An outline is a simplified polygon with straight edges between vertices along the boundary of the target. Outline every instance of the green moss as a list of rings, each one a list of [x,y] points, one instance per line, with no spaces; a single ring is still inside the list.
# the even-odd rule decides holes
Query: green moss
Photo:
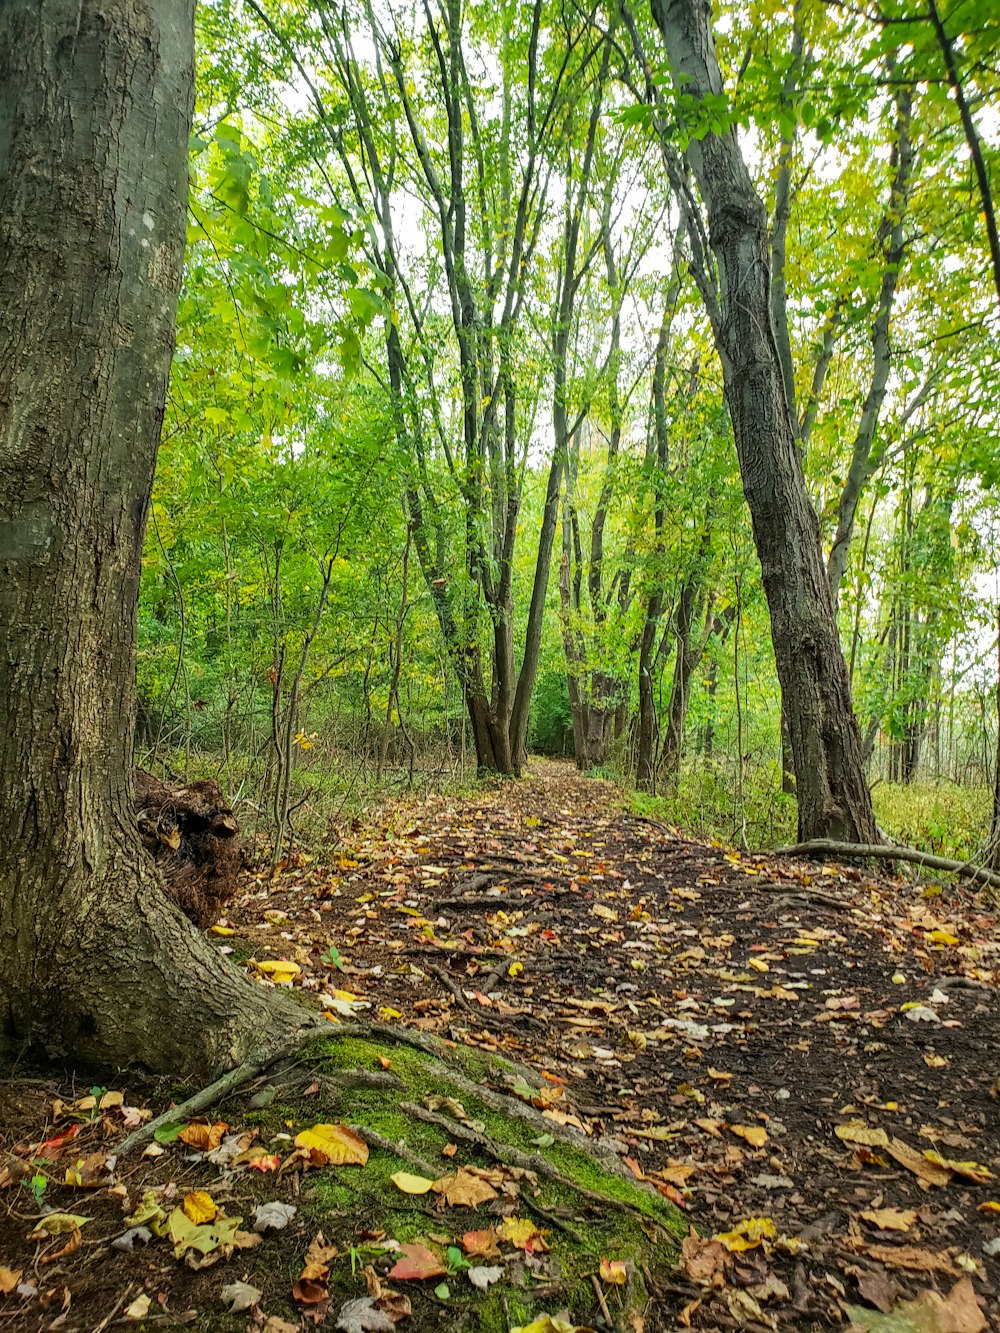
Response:
[[[404,1088],[346,1088],[332,1107],[275,1105],[245,1117],[252,1123],[284,1129],[290,1119],[296,1128],[326,1117],[363,1125],[425,1162],[429,1171],[442,1175],[453,1165],[440,1155],[447,1141],[446,1131],[409,1116],[399,1108],[404,1100],[420,1104],[428,1094],[454,1096],[491,1139],[546,1158],[567,1180],[586,1190],[631,1205],[631,1210],[606,1206],[581,1196],[573,1186],[539,1177],[537,1197],[525,1184],[516,1212],[546,1230],[552,1268],[543,1281],[559,1289],[544,1302],[533,1300],[531,1292],[505,1280],[485,1293],[473,1289],[462,1271],[448,1279],[452,1298],[444,1304],[433,1296],[433,1283],[406,1285],[414,1304],[414,1327],[440,1328],[443,1333],[503,1333],[547,1310],[567,1307],[581,1324],[594,1321],[594,1296],[591,1281],[603,1255],[636,1261],[635,1297],[642,1300],[641,1264],[662,1270],[674,1258],[671,1238],[685,1229],[674,1209],[665,1201],[606,1171],[585,1149],[559,1141],[540,1151],[536,1146],[539,1125],[484,1105],[474,1093],[448,1080],[450,1070],[468,1080],[499,1086],[512,1067],[483,1053],[442,1047],[440,1059],[414,1047],[332,1034],[314,1046],[314,1055],[334,1079],[340,1069],[380,1069],[379,1057],[387,1058]],[[330,1274],[331,1295],[337,1303],[357,1295],[362,1288],[358,1267],[373,1261],[382,1272],[392,1260],[363,1241],[366,1232],[382,1232],[403,1243],[442,1234],[458,1239],[464,1231],[485,1227],[497,1218],[486,1210],[437,1209],[437,1195],[406,1196],[390,1180],[397,1170],[417,1171],[419,1167],[394,1151],[373,1148],[365,1168],[332,1168],[306,1173],[299,1202],[303,1218],[341,1248]],[[494,1166],[495,1161],[462,1144],[455,1162]]]

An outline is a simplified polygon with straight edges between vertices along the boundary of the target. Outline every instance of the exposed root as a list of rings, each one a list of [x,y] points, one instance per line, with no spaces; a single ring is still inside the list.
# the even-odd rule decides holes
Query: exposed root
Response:
[[[877,859],[908,862],[934,869],[950,872],[973,881],[1000,888],[1000,873],[972,863],[968,861],[964,862],[924,852],[918,849],[901,845],[859,844],[817,839],[777,849],[775,856],[833,856],[845,859]]]

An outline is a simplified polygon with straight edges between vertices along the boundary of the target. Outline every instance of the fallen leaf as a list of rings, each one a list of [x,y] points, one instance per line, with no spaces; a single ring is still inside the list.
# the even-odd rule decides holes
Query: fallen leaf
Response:
[[[898,1162],[931,1186],[945,1186],[952,1180],[952,1172],[949,1168],[935,1164],[923,1154],[915,1150],[898,1138],[893,1138],[885,1145],[890,1155]]]
[[[23,1270],[13,1270],[7,1267],[0,1266],[0,1294],[5,1295],[15,1290],[23,1274]]]
[[[225,1122],[217,1122],[211,1126],[205,1123],[192,1123],[180,1129],[175,1136],[189,1146],[207,1152],[218,1148],[228,1127]]]
[[[909,1230],[916,1220],[917,1215],[916,1210],[887,1207],[862,1211],[861,1217],[879,1229],[905,1231]]]
[[[932,1290],[925,1290],[916,1299],[898,1302],[889,1313],[880,1313],[855,1306],[847,1307],[853,1327],[866,1333],[981,1333],[988,1325],[969,1278],[959,1279],[946,1298]]]
[[[341,1307],[335,1327],[345,1333],[393,1333],[395,1326],[389,1315],[379,1308],[372,1297],[366,1296],[348,1301]]]
[[[369,1155],[368,1145],[358,1135],[342,1124],[318,1124],[299,1133],[294,1140],[295,1145],[308,1150],[316,1164],[347,1165],[363,1165],[367,1163]]]
[[[624,1285],[627,1280],[627,1271],[625,1263],[620,1260],[610,1260],[605,1256],[601,1256],[599,1268],[600,1278],[604,1283],[612,1285]]]
[[[185,1194],[182,1206],[185,1214],[192,1222],[199,1224],[211,1221],[217,1215],[218,1209],[211,1195],[206,1191],[196,1191]]]
[[[497,1243],[497,1233],[494,1227],[490,1225],[489,1229],[465,1232],[462,1238],[462,1246],[466,1254],[484,1258],[497,1256],[501,1253]]]
[[[889,1143],[889,1136],[883,1129],[869,1126],[860,1121],[854,1121],[834,1127],[834,1132],[838,1138],[849,1144],[870,1147],[887,1147]]]
[[[761,1148],[768,1140],[768,1133],[761,1127],[752,1127],[737,1125],[728,1125],[730,1132],[746,1141],[756,1148]]]
[[[28,1234],[27,1239],[36,1240],[72,1232],[80,1228],[92,1219],[87,1217],[65,1213],[53,1212],[40,1219],[36,1227]]]
[[[255,1210],[253,1219],[254,1231],[263,1235],[267,1230],[284,1230],[297,1212],[297,1206],[276,1201],[271,1201],[258,1206]]]
[[[221,1300],[226,1304],[230,1313],[238,1313],[255,1308],[262,1298],[262,1291],[244,1282],[236,1282],[223,1287],[220,1293]]]
[[[954,1267],[950,1258],[945,1254],[938,1254],[913,1246],[874,1245],[867,1248],[866,1254],[877,1261],[891,1267],[896,1267],[915,1272],[939,1272],[949,1274],[954,1274]]]
[[[410,1195],[421,1195],[428,1192],[434,1186],[435,1182],[429,1179],[404,1171],[400,1171],[393,1174],[390,1178],[399,1190]]]
[[[766,1217],[742,1219],[731,1231],[716,1234],[712,1239],[720,1243],[731,1252],[739,1252],[754,1248],[762,1243],[764,1239],[773,1239],[777,1234],[774,1222]]]
[[[443,1196],[449,1206],[476,1207],[497,1198],[497,1192],[489,1182],[462,1167],[454,1176],[442,1178],[432,1183],[434,1190]]]
[[[499,1266],[477,1266],[469,1269],[467,1275],[472,1285],[480,1290],[485,1290],[503,1276],[503,1268]]]
[[[542,1253],[548,1250],[548,1246],[544,1240],[544,1233],[538,1230],[532,1220],[513,1217],[502,1219],[497,1232],[518,1249],[531,1253]]]
[[[151,1304],[151,1300],[149,1296],[145,1294],[141,1294],[133,1300],[124,1312],[124,1317],[130,1320],[139,1321],[145,1319],[149,1312]]]
[[[323,1280],[329,1272],[329,1261],[338,1254],[336,1245],[326,1243],[322,1232],[318,1232],[314,1237],[307,1250],[304,1266],[300,1278],[308,1280]]]
[[[388,1278],[398,1280],[421,1280],[446,1274],[447,1270],[440,1257],[423,1244],[417,1243],[401,1244],[401,1257],[389,1272]]]

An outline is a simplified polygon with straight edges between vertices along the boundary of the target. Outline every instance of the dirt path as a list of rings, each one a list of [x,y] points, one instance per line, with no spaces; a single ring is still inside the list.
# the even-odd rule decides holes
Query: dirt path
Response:
[[[289,957],[303,965],[303,985],[331,986],[319,956],[333,941],[346,968],[336,982],[387,1018],[512,1055],[539,1072],[538,1102],[557,1078],[573,1082],[578,1104],[565,1113],[589,1134],[615,1138],[633,1170],[682,1204],[705,1240],[690,1240],[675,1285],[661,1295],[680,1327],[843,1329],[853,1305],[889,1311],[910,1299],[914,1328],[997,1328],[1000,1182],[1000,1103],[996,1100],[1000,962],[996,916],[974,895],[951,886],[935,897],[904,881],[868,878],[857,871],[743,856],[682,839],[674,831],[623,812],[616,788],[543,762],[523,784],[506,783],[457,808],[438,798],[421,806],[396,830],[360,830],[334,866],[293,866],[235,913],[233,923],[260,957]]]

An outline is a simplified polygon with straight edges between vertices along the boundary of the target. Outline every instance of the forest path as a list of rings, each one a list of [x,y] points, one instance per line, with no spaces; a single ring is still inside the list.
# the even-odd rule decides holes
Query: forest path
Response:
[[[1000,1182],[1000,1113],[996,1043],[1000,1012],[997,916],[983,898],[952,884],[941,891],[848,869],[737,853],[700,843],[625,811],[620,790],[559,763],[539,760],[523,782],[500,782],[459,804],[439,796],[410,807],[388,827],[358,829],[333,865],[292,864],[273,883],[260,879],[230,920],[258,957],[298,961],[302,987],[350,991],[337,1003],[511,1056],[539,1072],[538,1086],[521,1090],[554,1119],[617,1140],[631,1169],[684,1206],[703,1238],[689,1238],[675,1284],[660,1296],[678,1327],[824,1329],[849,1324],[848,1307],[869,1307],[858,1328],[880,1328],[874,1310],[908,1312],[912,1328],[998,1329]],[[333,943],[344,968],[338,972],[320,958]]]

